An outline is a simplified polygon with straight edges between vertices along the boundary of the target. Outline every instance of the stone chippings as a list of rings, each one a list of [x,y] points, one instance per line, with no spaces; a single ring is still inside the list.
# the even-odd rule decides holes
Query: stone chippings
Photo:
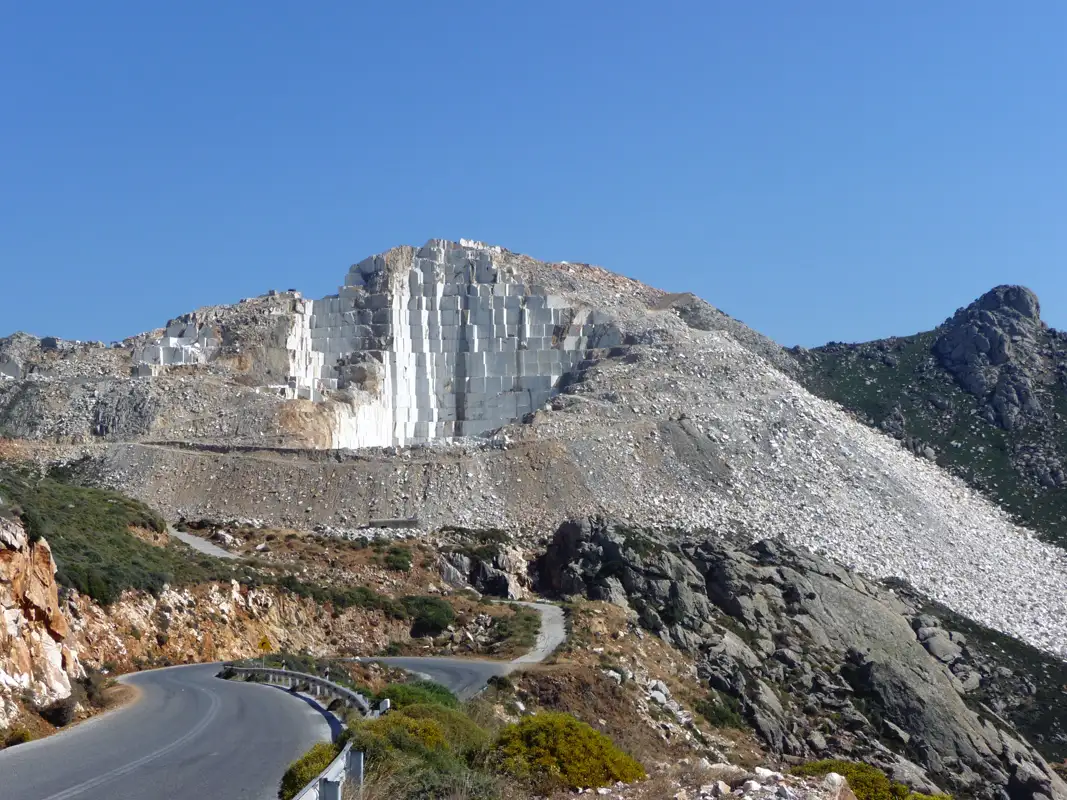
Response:
[[[502,249],[432,242],[422,249],[398,248],[353,270],[338,298],[309,303],[292,292],[211,312],[207,317],[220,344],[215,358],[194,373],[122,380],[146,386],[144,403],[119,403],[124,384],[100,379],[108,401],[85,397],[85,388],[57,380],[0,382],[0,423],[29,438],[62,438],[45,422],[62,419],[70,441],[87,435],[95,412],[114,409],[111,431],[95,440],[127,442],[72,451],[96,456],[86,474],[127,490],[176,517],[260,517],[282,525],[363,525],[370,518],[418,517],[423,524],[497,527],[536,537],[573,515],[606,514],[632,523],[691,531],[695,527],[755,538],[771,537],[826,553],[873,577],[900,577],[964,615],[1055,653],[1067,654],[1067,565],[1061,555],[934,465],[903,451],[892,439],[861,425],[838,407],[815,397],[793,380],[793,361],[779,347],[691,295],[671,295],[587,264],[547,264]],[[555,383],[534,397],[522,424],[490,410],[490,396],[464,376],[465,395],[447,375],[461,371],[459,355],[518,358],[537,352],[539,375]],[[482,417],[470,416],[470,429],[486,436],[430,439],[434,446],[336,452],[325,458],[310,452],[247,455],[226,446],[270,443],[279,413],[306,407],[308,426],[285,435],[308,448],[337,446],[338,441],[391,443],[461,422],[445,417],[463,395],[472,412],[483,398]],[[545,310],[574,313],[540,372],[542,350],[495,351],[511,339],[508,302],[545,303]],[[487,321],[453,326],[473,343],[468,351],[432,351],[430,316],[446,313],[445,299],[462,296],[468,314]],[[369,344],[383,349],[344,352],[352,343],[334,345],[334,315],[371,314]],[[306,377],[294,376],[293,353],[335,353],[336,367]],[[219,453],[137,444],[149,438],[221,445]],[[49,405],[25,403],[27,387],[50,386]],[[316,381],[328,397],[323,403],[293,399]],[[527,348],[531,339],[548,339],[528,321]],[[64,391],[85,405],[63,407]],[[297,320],[301,347],[291,347]],[[328,395],[350,393],[351,405]],[[581,359],[564,349],[568,337]]]
[[[772,536],[832,557],[877,578],[900,577],[964,615],[1063,655],[1067,654],[1067,560],[1062,550],[1038,541],[1032,533],[1011,523],[1003,512],[933,465],[900,449],[893,440],[861,425],[832,404],[820,400],[725,335],[714,333],[695,336],[684,347],[666,346],[648,352],[649,370],[622,364],[607,364],[593,380],[591,396],[613,396],[635,416],[655,413],[675,420],[665,424],[593,431],[570,445],[591,468],[586,478],[591,490],[627,518],[667,526],[734,531],[756,538]],[[594,402],[579,402],[574,420],[556,414],[546,427],[561,438],[578,427],[590,430],[589,417],[601,416]],[[660,473],[656,492],[646,484],[649,473]]]

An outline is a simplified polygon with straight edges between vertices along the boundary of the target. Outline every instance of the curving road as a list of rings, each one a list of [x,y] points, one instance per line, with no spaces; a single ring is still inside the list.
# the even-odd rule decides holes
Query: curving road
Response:
[[[380,662],[438,682],[448,688],[462,700],[471,698],[483,689],[490,678],[499,675],[505,675],[525,665],[544,662],[567,638],[563,611],[560,607],[545,603],[519,602],[514,604],[535,608],[541,615],[541,626],[535,647],[529,652],[509,662],[443,657],[405,657],[357,658],[353,661]]]
[[[216,679],[218,664],[167,668],[125,676],[121,681],[140,690],[140,698],[129,706],[88,721],[54,737],[0,751],[0,800],[258,800],[274,800],[283,770],[316,742],[330,740],[330,729],[323,715],[303,700],[266,685]]]
[[[126,707],[90,720],[56,736],[0,751],[0,800],[274,800],[283,770],[317,741],[329,741],[331,732],[324,716],[309,703],[268,685],[215,679],[219,664],[167,668],[124,676],[121,681],[140,690],[140,699]],[[491,676],[507,674],[525,664],[542,662],[566,639],[563,610],[549,604],[523,603],[540,611],[543,623],[534,650],[511,662],[438,658],[402,658],[358,659],[381,661],[436,680],[465,699],[479,693]]]

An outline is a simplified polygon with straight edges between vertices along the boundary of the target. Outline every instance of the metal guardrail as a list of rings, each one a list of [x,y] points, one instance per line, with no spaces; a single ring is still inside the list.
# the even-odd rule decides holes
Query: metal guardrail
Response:
[[[306,684],[310,695],[317,697],[331,697],[342,700],[347,707],[358,709],[365,717],[374,718],[390,708],[390,700],[384,700],[376,711],[363,695],[319,676],[289,670],[260,667],[243,667],[227,665],[237,675],[264,677],[266,683],[290,688]],[[330,765],[295,796],[293,800],[342,800],[342,791],[346,781],[353,780],[357,787],[362,787],[364,774],[364,753],[353,750],[349,742]]]
[[[230,666],[234,673],[241,675],[263,675],[267,684],[284,686],[288,688],[300,684],[307,684],[311,695],[317,697],[330,696],[342,700],[348,708],[357,708],[364,716],[372,717],[377,716],[379,712],[374,711],[369,701],[361,694],[319,676],[289,670],[260,667],[248,667]]]
[[[358,788],[363,785],[363,753],[352,749],[351,743],[348,743],[330,765],[293,798],[293,800],[342,800],[343,788],[347,780],[352,780]]]

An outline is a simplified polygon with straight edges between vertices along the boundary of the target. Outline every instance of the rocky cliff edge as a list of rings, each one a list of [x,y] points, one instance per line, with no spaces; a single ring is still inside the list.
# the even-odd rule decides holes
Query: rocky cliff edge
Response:
[[[0,651],[0,728],[4,728],[19,711],[13,699],[17,695],[39,706],[71,695],[71,678],[80,676],[82,671],[76,652],[64,645],[70,628],[60,608],[55,578],[56,566],[48,543],[42,539],[31,542],[21,524],[13,520],[0,518]]]

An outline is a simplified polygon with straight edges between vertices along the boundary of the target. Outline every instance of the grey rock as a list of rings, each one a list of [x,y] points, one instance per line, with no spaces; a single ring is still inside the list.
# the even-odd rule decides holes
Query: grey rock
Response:
[[[939,633],[925,639],[922,643],[929,653],[936,658],[944,663],[948,664],[953,662],[960,658],[962,654],[962,649],[956,644],[944,633]]]
[[[829,755],[867,761],[909,775],[909,785],[944,786],[946,791],[991,800],[1008,789],[1009,776],[1016,774],[1015,785],[1033,785],[1045,762],[1009,729],[980,719],[961,699],[961,686],[972,686],[979,673],[965,665],[962,641],[930,614],[918,615],[908,601],[820,557],[768,542],[737,550],[717,537],[685,544],[669,558],[651,557],[623,545],[624,536],[609,521],[593,520],[561,528],[539,566],[542,587],[564,586],[572,575],[587,596],[604,586],[602,566],[609,562],[641,620],[689,650],[697,660],[698,673],[715,691],[738,699],[742,716],[770,752],[782,757],[814,758]],[[700,578],[709,607],[703,612],[676,616],[671,594],[659,584],[668,574],[686,584],[697,597]],[[1067,786],[1055,775],[1048,777],[1050,799],[1067,800]],[[1018,772],[1017,763],[1038,764],[1038,773]],[[651,533],[628,531],[630,539]],[[803,649],[787,645],[803,642]],[[956,665],[956,675],[945,664]]]

